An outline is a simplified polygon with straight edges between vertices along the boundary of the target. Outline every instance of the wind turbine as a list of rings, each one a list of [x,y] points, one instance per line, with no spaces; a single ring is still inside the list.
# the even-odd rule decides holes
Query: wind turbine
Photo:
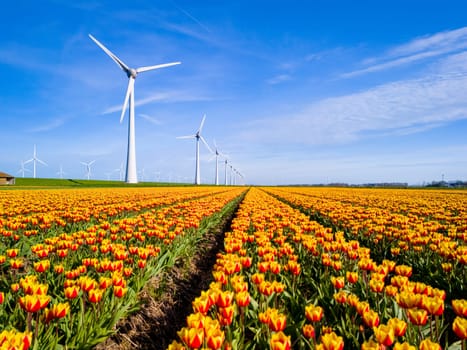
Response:
[[[63,169],[62,165],[60,165],[60,169],[56,174],[60,176],[60,179],[63,179],[63,175],[67,174],[63,171]]]
[[[206,115],[204,115],[199,128],[195,134],[194,135],[184,136],[177,137],[177,138],[182,139],[196,139],[196,159],[195,180],[195,184],[198,185],[200,184],[200,175],[199,156],[199,142],[200,138],[201,140],[212,154],[213,152],[207,143],[205,139],[201,136],[201,132],[205,121]]]
[[[214,139],[215,152],[214,150],[216,163],[215,172],[215,185],[219,185],[218,170],[218,157],[221,156],[226,156],[219,152],[218,147],[215,140]]]
[[[85,165],[86,169],[86,174],[87,180],[90,180],[91,172],[91,165],[96,161],[94,160],[92,161],[87,163],[83,162],[79,162],[84,165]]]
[[[25,162],[21,161],[21,167],[18,171],[18,173],[21,173],[23,178],[24,178],[26,170],[27,171],[29,172],[30,170],[25,168],[25,166],[24,168]]]
[[[38,162],[46,166],[48,165],[37,157],[36,150],[36,146],[34,143],[34,150],[33,157],[30,159],[24,162],[24,164],[26,164],[30,162],[33,162],[33,178],[36,178],[36,162]]]
[[[127,65],[90,34],[88,35],[127,75],[129,80],[120,120],[120,123],[122,123],[127,106],[129,105],[128,141],[127,150],[126,179],[124,180],[128,183],[138,183],[137,173],[136,160],[135,135],[135,112],[134,89],[135,80],[138,74],[144,72],[148,71],[180,64],[182,62],[175,62],[162,64],[151,66],[147,66],[136,68],[131,68]]]

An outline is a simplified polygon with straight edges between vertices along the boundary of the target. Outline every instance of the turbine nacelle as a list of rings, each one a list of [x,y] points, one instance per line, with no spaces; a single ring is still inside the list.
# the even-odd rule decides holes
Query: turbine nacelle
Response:
[[[137,70],[132,68],[131,68],[126,71],[128,78],[132,77],[132,78],[136,79],[136,77],[138,74]]]

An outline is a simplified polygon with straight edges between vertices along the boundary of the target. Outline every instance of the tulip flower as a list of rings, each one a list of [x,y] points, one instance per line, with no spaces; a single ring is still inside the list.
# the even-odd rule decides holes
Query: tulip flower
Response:
[[[340,304],[343,304],[347,302],[347,298],[348,294],[346,291],[342,290],[340,290],[340,291],[334,294],[333,297],[336,302]]]
[[[206,332],[206,338],[207,346],[211,349],[215,350],[221,348],[223,344],[225,339],[225,335],[223,331],[221,329],[217,328],[212,328]]]
[[[121,298],[127,293],[128,289],[127,287],[118,286],[114,286],[113,289],[113,293],[116,297]]]
[[[274,333],[271,335],[270,342],[270,349],[273,350],[290,350],[291,348],[291,337],[285,335],[282,331],[280,332]]]
[[[467,339],[467,319],[457,316],[454,320],[453,325],[452,323],[452,328],[455,334],[462,340]]]
[[[405,321],[398,318],[391,318],[388,322],[387,324],[393,328],[395,336],[400,337],[404,336],[407,329],[407,324]]]
[[[421,341],[419,345],[419,350],[442,350],[442,348],[440,345],[440,344],[434,342],[429,339],[425,339]]]
[[[394,271],[396,275],[398,275],[407,277],[411,277],[412,273],[412,267],[405,265],[396,265]]]
[[[354,284],[358,281],[358,276],[359,278],[358,272],[354,272],[348,271],[346,273],[346,278],[349,283]]]
[[[217,306],[222,307],[226,307],[230,306],[232,302],[234,297],[234,293],[229,291],[223,291],[219,293],[216,303]]]
[[[199,328],[192,328],[184,327],[177,333],[182,341],[190,348],[198,349],[202,346],[204,339],[204,330]]]
[[[99,303],[102,299],[104,291],[103,289],[102,289],[95,288],[88,291],[88,298],[91,303]]]
[[[50,300],[50,296],[40,295],[26,295],[24,296],[19,298],[19,302],[22,308],[27,312],[35,313],[42,309],[46,307]]]
[[[229,325],[233,322],[233,318],[235,313],[235,305],[229,305],[231,306],[224,307],[220,307],[218,308],[219,312],[218,314],[220,323],[223,325]]]
[[[235,297],[237,305],[240,307],[245,307],[249,305],[250,301],[250,293],[249,295],[248,291],[242,291],[238,293],[237,293]]]
[[[441,316],[444,312],[444,300],[434,297],[423,297],[422,300],[421,307],[427,311],[431,315]]]
[[[302,328],[303,335],[308,339],[314,339],[316,335],[315,328],[310,324],[305,324]]]
[[[376,327],[379,325],[379,321],[380,322],[378,313],[372,310],[367,310],[369,311],[363,312],[362,317],[364,322],[366,326],[371,328]]]
[[[378,343],[382,345],[389,346],[393,344],[395,339],[395,335],[394,330],[390,325],[380,325],[376,327],[373,327],[374,334],[376,339]]]
[[[268,324],[270,329],[275,332],[283,331],[285,329],[287,320],[286,315],[282,314],[280,314],[276,309],[276,312],[272,312],[270,315],[269,322]]]
[[[213,304],[207,294],[205,294],[198,297],[192,302],[193,310],[196,312],[200,312],[206,315],[210,308]]]
[[[371,339],[370,340],[363,342],[361,346],[361,350],[384,350],[380,344]]]
[[[452,300],[452,307],[457,316],[460,316],[467,317],[467,300],[465,299],[456,299]]]
[[[427,318],[428,314],[426,310],[415,308],[406,309],[408,317],[411,323],[415,325],[425,325],[427,321]]]
[[[402,343],[400,343],[396,342],[393,347],[393,350],[416,350],[418,349],[414,346],[406,342]]]
[[[305,315],[308,320],[312,322],[319,322],[322,318],[324,314],[323,309],[323,308],[319,306],[309,305],[305,307]]]
[[[384,281],[379,280],[375,279],[371,279],[369,282],[369,284],[370,290],[376,293],[378,293],[382,292],[385,286],[385,285]]]
[[[74,299],[78,296],[80,289],[78,286],[69,286],[71,287],[66,287],[64,291],[65,297],[68,299]]]
[[[343,288],[345,285],[345,280],[343,276],[335,277],[336,276],[331,276],[331,283],[333,284],[334,288],[339,289]]]
[[[344,341],[342,337],[338,336],[333,332],[329,333],[327,333],[322,335],[320,340],[324,350],[340,350],[344,349]]]

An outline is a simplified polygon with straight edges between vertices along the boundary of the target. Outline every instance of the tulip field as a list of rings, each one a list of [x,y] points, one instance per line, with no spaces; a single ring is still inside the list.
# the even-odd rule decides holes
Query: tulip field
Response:
[[[199,244],[207,234],[227,220],[230,226],[220,233],[224,245],[217,253],[206,288],[190,301],[189,312],[174,332],[174,339],[152,339],[152,349],[318,349],[329,350],[352,349],[467,349],[467,192],[460,190],[382,189],[310,187],[271,187],[200,186],[176,187],[0,190],[0,349],[102,349],[106,341],[119,332],[121,323],[141,311],[143,294],[164,294],[164,288],[151,282],[169,274],[188,256],[204,254]],[[125,344],[112,344],[115,349],[144,349],[150,345],[138,345],[137,334]]]

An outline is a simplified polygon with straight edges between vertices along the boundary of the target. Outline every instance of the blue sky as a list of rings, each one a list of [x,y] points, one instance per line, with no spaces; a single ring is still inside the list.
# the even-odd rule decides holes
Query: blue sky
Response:
[[[180,65],[140,74],[136,80],[136,148],[139,179],[192,182],[195,174],[195,141],[176,138],[195,133],[205,113],[203,136],[212,147],[214,141],[249,184],[406,182],[413,184],[441,180],[467,180],[467,4],[463,1],[228,1],[139,0],[135,1],[63,0],[19,1],[3,3],[0,48],[0,119],[0,170],[21,177],[21,162],[31,158],[36,143],[38,157],[48,165],[37,164],[37,177],[57,177],[61,166],[66,178],[86,178],[86,167],[80,163],[93,161],[91,179],[119,179],[119,169],[126,159],[127,117],[121,125],[119,119],[127,85],[126,75],[87,35],[92,34],[129,66],[136,67],[181,61]],[[201,183],[214,183],[215,160],[201,144]],[[32,178],[32,166],[29,162],[25,175]],[[224,169],[221,163],[219,175],[223,183]]]

